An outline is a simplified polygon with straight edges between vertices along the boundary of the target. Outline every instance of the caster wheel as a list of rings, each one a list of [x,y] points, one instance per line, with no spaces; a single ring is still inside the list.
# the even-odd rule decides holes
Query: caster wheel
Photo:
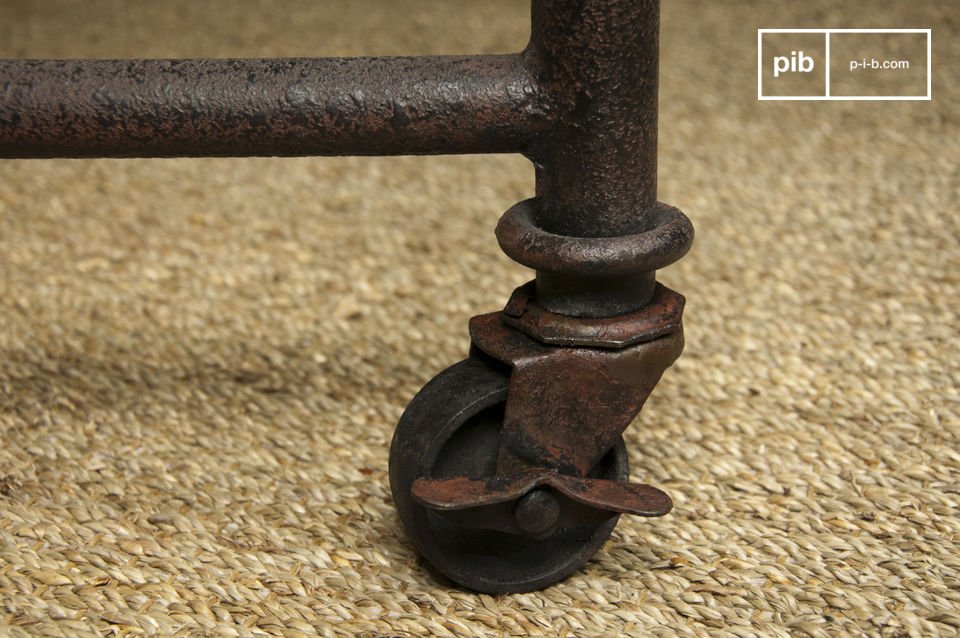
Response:
[[[429,509],[413,499],[410,488],[417,478],[441,479],[462,476],[481,478],[495,476],[509,377],[509,368],[472,357],[447,368],[424,386],[409,404],[396,429],[390,451],[390,480],[394,501],[407,532],[419,552],[438,571],[455,582],[470,589],[490,593],[524,592],[539,589],[560,581],[586,563],[611,534],[620,516],[584,507],[548,489],[534,490],[515,502],[475,511],[472,516],[458,516]],[[589,476],[626,482],[629,472],[627,456],[622,437]],[[497,529],[496,519],[511,519]]]

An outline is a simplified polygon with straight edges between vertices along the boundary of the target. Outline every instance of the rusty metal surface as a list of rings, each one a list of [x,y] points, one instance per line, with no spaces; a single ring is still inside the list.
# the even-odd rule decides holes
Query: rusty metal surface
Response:
[[[536,282],[528,282],[514,291],[502,314],[502,321],[542,343],[560,346],[579,346],[617,349],[655,339],[680,329],[685,300],[683,296],[660,284],[656,284],[652,299],[642,310],[612,317],[594,318],[572,317],[551,312],[536,302]]]
[[[579,237],[555,234],[540,227],[537,220],[545,204],[540,197],[518,202],[504,213],[496,228],[496,236],[503,251],[516,261],[537,271],[537,288],[539,303],[545,308],[555,313],[578,317],[606,317],[639,311],[649,303],[654,293],[655,271],[680,259],[691,247],[694,233],[691,222],[679,209],[656,201],[647,215],[651,228],[643,232],[609,237]]]
[[[461,476],[444,479],[421,478],[414,481],[411,490],[415,499],[422,504],[436,510],[460,510],[518,501],[525,495],[538,492],[537,487],[546,486],[573,500],[593,508],[606,511],[651,517],[666,515],[672,508],[672,501],[666,493],[649,485],[590,478],[579,478],[550,471],[529,470],[516,475],[475,478]]]
[[[537,210],[545,204],[542,199],[531,199],[517,203],[502,216],[496,228],[496,236],[503,251],[517,262],[540,271],[589,277],[606,277],[653,271],[677,261],[690,249],[693,237],[693,228],[688,218],[677,208],[660,203],[654,205],[649,215],[653,228],[640,233],[603,237],[584,237],[560,235],[545,230],[537,225]]]
[[[533,155],[537,163],[537,195],[543,202],[537,214],[538,226],[551,233],[580,237],[609,237],[642,233],[656,226],[653,217],[656,203],[659,34],[659,0],[532,0],[531,40],[528,55],[536,60],[540,81],[555,109],[556,127],[534,147]]]
[[[108,157],[362,155],[524,152],[549,123],[538,87],[520,55],[369,58],[174,60],[0,60],[0,157]]]
[[[506,325],[498,312],[471,318],[470,333],[474,346],[491,357],[512,367],[498,466],[501,474],[512,474],[532,467],[546,467],[566,474],[585,476],[612,446],[637,414],[665,370],[676,360],[683,348],[683,332],[679,329],[655,340],[618,350],[547,346]]]
[[[637,312],[649,304],[655,292],[655,271],[680,259],[691,248],[694,232],[689,219],[677,208],[656,202],[647,216],[653,227],[641,233],[607,237],[578,237],[555,234],[540,227],[537,220],[545,203],[539,197],[519,202],[505,212],[496,228],[496,236],[503,251],[516,261],[537,271],[536,286],[539,304],[552,313],[577,317],[600,318]]]
[[[664,225],[657,202],[657,136],[659,37],[659,0],[533,0],[531,39],[527,52],[556,120],[549,134],[536,139],[531,155],[535,162],[537,204],[531,227],[552,235],[576,238],[631,237],[629,242],[618,244],[629,252],[631,242],[638,242],[633,255],[651,254],[648,271],[614,275],[608,268],[618,268],[619,258],[586,262],[583,273],[570,268],[558,275],[558,260],[547,259],[543,268],[536,265],[539,303],[552,312],[582,317],[600,317],[628,313],[644,307],[653,293],[654,269],[681,257],[692,237],[671,237],[676,231],[658,228]],[[552,244],[577,261],[595,249],[587,243],[580,252]],[[531,255],[521,252],[510,255],[527,265]],[[652,257],[665,249],[664,258]],[[506,242],[515,248],[523,244]]]

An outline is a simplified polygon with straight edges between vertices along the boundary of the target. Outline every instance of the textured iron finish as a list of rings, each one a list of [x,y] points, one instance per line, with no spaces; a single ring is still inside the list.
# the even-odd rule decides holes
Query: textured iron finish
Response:
[[[577,317],[607,317],[635,312],[646,306],[653,297],[655,288],[655,271],[680,259],[690,248],[693,238],[693,228],[688,218],[677,208],[656,202],[647,215],[651,228],[643,232],[619,236],[579,237],[555,234],[540,227],[537,220],[544,203],[539,197],[517,203],[503,214],[496,228],[498,242],[506,254],[523,265],[536,269],[538,300],[543,307],[555,313]]]
[[[592,237],[631,235],[653,229],[656,197],[659,18],[659,0],[533,0],[531,41],[527,54],[538,68],[538,77],[554,109],[555,125],[550,135],[534,146],[533,156],[537,166],[537,196],[543,201],[536,220],[545,231],[561,235]]]
[[[627,483],[595,478],[579,478],[554,472],[528,471],[518,474],[479,478],[473,478],[461,476],[445,479],[420,478],[413,482],[412,493],[417,501],[435,510],[460,510],[516,501],[518,507],[524,504],[523,500],[528,496],[545,492],[536,488],[548,486],[565,496],[584,505],[604,511],[654,517],[668,513],[672,507],[672,501],[663,491],[648,485]]]
[[[184,60],[0,60],[0,157],[125,157],[362,155],[525,152],[534,137],[549,126],[537,85],[519,55],[373,58]]]
[[[507,325],[498,312],[471,318],[470,333],[475,348],[512,368],[498,463],[498,472],[508,475],[534,468],[548,468],[564,474],[585,477],[612,446],[635,417],[665,370],[677,359],[683,349],[683,332],[679,327],[662,337],[618,350],[578,347],[558,347],[545,345]]]
[[[531,40],[527,52],[552,111],[555,123],[548,136],[538,138],[531,152],[536,168],[536,191],[538,203],[533,212],[535,224],[544,234],[584,238],[657,235],[664,221],[656,199],[659,24],[659,0],[533,0]],[[654,270],[665,265],[660,259],[646,271],[623,274],[584,272],[574,274],[536,266],[539,303],[552,312],[583,317],[603,317],[640,310],[653,296]],[[661,244],[675,244],[667,251],[677,260],[689,246],[692,232],[684,239],[671,230],[672,239],[645,247],[657,253]],[[530,266],[521,255],[515,259]]]
[[[614,317],[600,318],[579,318],[562,315],[548,311],[537,303],[535,282],[529,282],[515,290],[503,311],[502,321],[542,343],[559,346],[580,346],[617,349],[659,338],[680,329],[683,308],[685,303],[685,297],[657,283],[654,294],[649,304],[642,310]]]
[[[645,232],[618,236],[582,237],[554,234],[536,225],[537,210],[543,205],[543,200],[533,199],[520,202],[509,209],[501,218],[495,231],[501,247],[507,255],[522,264],[540,271],[561,274],[573,274],[585,277],[608,277],[654,271],[678,260],[689,250],[693,236],[691,221],[678,209],[658,202],[648,213],[653,227]]]

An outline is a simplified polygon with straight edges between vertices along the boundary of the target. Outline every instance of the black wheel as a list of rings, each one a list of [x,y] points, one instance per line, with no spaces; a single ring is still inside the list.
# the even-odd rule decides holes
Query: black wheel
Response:
[[[544,534],[527,534],[479,528],[456,517],[425,508],[411,497],[411,487],[416,478],[487,477],[495,475],[510,370],[493,362],[471,357],[448,368],[425,385],[409,404],[396,429],[390,451],[390,481],[394,500],[406,531],[419,552],[441,573],[466,588],[489,593],[523,592],[542,588],[560,581],[586,563],[611,534],[620,516],[585,508],[553,494],[562,513],[559,524]],[[626,482],[629,474],[627,454],[621,438],[590,476]],[[509,516],[521,516],[521,508],[505,512]]]

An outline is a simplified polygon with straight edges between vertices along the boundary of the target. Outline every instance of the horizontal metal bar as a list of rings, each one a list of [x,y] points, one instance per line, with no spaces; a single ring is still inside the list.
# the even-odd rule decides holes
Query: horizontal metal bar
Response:
[[[417,57],[166,60],[0,60],[0,158],[232,156],[386,155],[526,152],[533,139],[550,125],[547,106],[521,54],[505,55]]]

